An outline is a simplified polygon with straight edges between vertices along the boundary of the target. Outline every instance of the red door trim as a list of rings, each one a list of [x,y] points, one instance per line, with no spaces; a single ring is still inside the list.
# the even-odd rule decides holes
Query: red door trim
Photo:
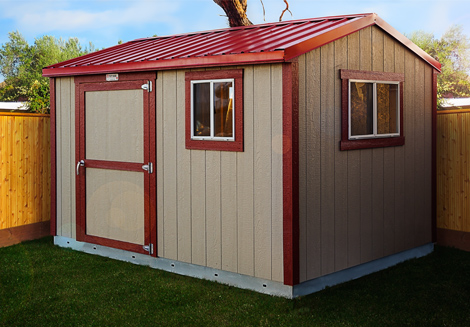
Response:
[[[94,168],[107,169],[116,170],[129,171],[142,172],[143,170],[142,165],[144,164],[140,163],[133,163],[127,162],[111,161],[97,160],[85,159],[85,168]]]
[[[144,163],[137,163],[86,159],[85,139],[85,92],[92,91],[103,91],[137,89],[150,80],[155,85],[156,73],[147,73],[143,74],[126,74],[124,81],[112,82],[104,82],[104,75],[84,77],[75,79],[76,87],[75,99],[76,107],[76,131],[75,135],[76,145],[76,163],[81,160],[85,160],[85,168],[93,168],[110,169],[140,172],[144,173],[145,205],[144,210],[146,219],[144,223],[146,232],[144,244],[154,243],[154,257],[156,254],[156,173],[150,174],[142,169],[142,165],[152,162],[155,167],[156,161],[156,154],[155,141],[156,133],[155,128],[156,124],[155,117],[155,89],[150,92],[143,91],[144,109],[144,137],[150,138],[144,144]],[[86,221],[85,217],[86,203],[86,178],[81,178],[77,175],[76,190],[77,207],[76,212],[77,240],[139,253],[147,254],[140,244],[134,244],[86,234]],[[81,166],[78,173],[86,174],[85,169]]]

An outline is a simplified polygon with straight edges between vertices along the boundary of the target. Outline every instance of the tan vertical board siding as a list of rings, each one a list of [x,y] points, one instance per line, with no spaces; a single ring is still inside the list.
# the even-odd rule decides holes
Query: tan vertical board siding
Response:
[[[272,165],[271,182],[272,196],[271,200],[272,214],[271,221],[272,219],[271,256],[272,260],[271,269],[271,279],[279,282],[283,282],[283,237],[283,185],[282,181],[283,169],[282,161],[283,163],[282,132],[283,128],[282,117],[282,87],[282,71],[281,66],[272,66],[271,71],[272,80],[271,87],[271,99],[272,133],[271,131],[272,145],[271,157]]]
[[[361,151],[347,151],[348,160],[347,164],[348,176],[347,189],[348,201],[347,205],[348,207],[348,266],[353,266],[359,264],[361,261],[361,216],[361,195],[360,191],[361,183]],[[348,69],[358,70],[360,67],[360,33],[355,33],[348,36]]]
[[[372,149],[360,150],[361,174],[361,185],[360,185],[361,201],[361,262],[366,262],[373,259],[372,250],[372,178]],[[360,31],[360,70],[371,71],[372,69],[372,28],[367,28]]]
[[[383,256],[384,245],[383,241],[384,235],[384,148],[377,148],[372,150],[373,151],[372,156],[372,257],[374,260]],[[380,29],[372,28],[372,71],[383,71],[384,67],[384,34]]]
[[[165,233],[163,243],[165,258],[176,260],[178,256],[177,229],[177,172],[176,168],[177,158],[177,119],[176,103],[177,99],[176,94],[177,89],[176,78],[176,71],[167,71],[162,74],[163,88],[162,100],[163,104],[162,131],[163,129],[163,166],[165,170],[161,179],[164,185],[163,200],[163,215],[158,218],[163,220],[163,226]]]
[[[348,215],[348,151],[335,151],[334,163],[335,177],[334,175],[335,189],[334,197],[335,209],[334,214],[335,230],[334,234],[335,246],[335,252],[334,256],[335,262],[335,271],[341,270],[348,267],[348,226],[349,228]],[[341,139],[341,104],[342,82],[339,78],[335,78],[334,83],[334,140],[333,149],[336,149]],[[347,67],[348,63],[348,38],[346,37],[337,40],[334,44],[334,67]]]
[[[237,153],[229,152],[221,152],[221,196],[221,200],[220,204],[221,212],[221,232],[222,244],[221,249],[222,265],[222,269],[228,271],[237,272],[238,262],[238,250],[233,250],[239,248],[238,239],[238,215],[240,208],[237,208],[238,197],[237,192]]]
[[[267,65],[254,66],[254,77],[255,81],[254,90],[255,95],[254,102],[254,134],[253,138],[254,144],[254,232],[255,276],[268,279],[271,279],[271,238],[272,234],[271,215],[271,182],[272,164],[271,159],[272,143],[271,130],[272,118],[269,114],[271,110],[271,96],[270,92],[271,78],[271,67]]]
[[[427,217],[432,217],[433,211],[432,206],[437,204],[433,202],[433,198],[432,177],[437,178],[433,175],[432,164],[433,160],[432,153],[432,117],[433,113],[431,109],[433,101],[432,102],[433,87],[432,83],[433,69],[427,65],[424,65],[424,76],[423,76],[425,85],[424,94],[425,99],[424,102],[424,124],[425,128],[424,135],[424,162],[425,166],[424,173],[424,191],[423,189],[424,197],[424,213],[422,225],[423,235],[422,243],[426,243],[432,236],[432,221]],[[463,151],[468,155],[468,151]],[[470,163],[470,159],[465,162]],[[469,192],[464,193],[469,195]],[[468,179],[466,179],[468,185]]]
[[[278,281],[283,281],[282,212],[282,151],[280,142],[282,130],[282,65],[261,65],[241,67],[244,71],[244,152],[189,150],[185,149],[185,138],[184,71],[158,73],[157,84],[157,149],[158,255],[164,257]]]
[[[221,155],[220,151],[206,151],[206,169],[205,174],[206,178],[205,182],[206,188],[206,238],[207,266],[213,268],[220,269],[222,260],[221,255],[221,249],[222,245],[221,240],[221,178]]]
[[[177,158],[176,166],[178,171],[177,178],[177,203],[187,205],[178,205],[177,212],[178,254],[178,260],[186,262],[191,262],[191,244],[192,240],[191,235],[191,174],[191,152],[186,150],[183,146],[176,146]],[[185,75],[185,71],[177,71],[176,92],[176,114],[177,122],[176,131],[177,145],[185,143],[185,91],[184,87]]]
[[[307,108],[306,112],[307,122],[307,150],[306,161],[301,164],[307,166],[307,196],[306,200],[307,214],[306,220],[307,232],[307,269],[306,274],[308,279],[321,276],[322,272],[321,251],[322,240],[321,219],[321,184],[322,169],[321,168],[321,100],[321,50],[318,49],[306,54],[306,84]]]
[[[254,113],[255,109],[254,104],[255,99],[254,88],[255,82],[253,66],[244,67],[244,152],[237,154],[237,205],[239,214],[238,219],[238,272],[247,275],[254,275],[254,213],[254,199],[253,195],[254,191],[254,171],[253,167],[254,155]]]
[[[321,56],[321,118],[320,117],[321,124],[320,128],[321,132],[321,206],[321,252],[322,274],[326,274],[334,272],[335,238],[334,210],[335,198],[335,166],[334,162],[335,154],[335,149],[339,146],[335,144],[334,131],[334,92],[335,76],[336,78],[334,63],[334,43],[330,43],[320,48]]]
[[[405,92],[404,96],[405,100],[404,106],[405,160],[405,180],[407,183],[405,187],[405,221],[403,233],[404,235],[404,248],[410,248],[414,242],[414,220],[416,219],[415,214],[415,199],[416,195],[415,186],[415,120],[414,122],[415,116],[414,111],[416,106],[415,101],[415,63],[413,54],[409,51],[405,51]]]
[[[302,281],[306,280],[307,272],[307,201],[307,149],[308,139],[306,98],[306,87],[301,87],[307,85],[306,74],[306,56],[304,55],[298,58],[299,70],[299,280]]]
[[[76,235],[76,228],[75,224],[76,220],[75,191],[75,94],[75,87],[73,78],[58,78],[56,84],[57,100],[56,111],[57,163],[57,235],[74,238]]]
[[[383,255],[386,256],[394,253],[395,249],[395,232],[394,228],[395,224],[395,175],[395,167],[396,163],[395,154],[395,147],[384,148],[384,180],[383,199],[384,203],[383,216],[383,242],[384,246],[383,251]],[[384,72],[395,72],[395,41],[389,36],[384,34]]]
[[[430,184],[431,144],[431,90],[427,86],[433,70],[400,44],[384,34],[379,28],[369,27],[347,37],[347,52],[344,48],[345,40],[339,40],[308,53],[300,57],[300,69],[305,72],[305,77],[301,78],[300,105],[300,125],[306,136],[300,135],[300,180],[306,180],[300,183],[300,193],[307,192],[300,196],[300,226],[306,228],[305,239],[300,242],[301,276],[302,281],[418,246],[431,241],[431,234],[427,232],[420,236],[416,229],[428,230],[431,222]],[[340,94],[336,92],[336,85],[340,80],[338,70],[342,68],[405,73],[404,110],[405,145],[391,148],[367,149],[340,152],[338,144],[340,136],[339,124],[336,119],[340,113]],[[415,139],[419,136],[421,151],[416,151]],[[419,80],[414,79],[416,68],[421,76]],[[347,60],[343,60],[342,55],[346,52]],[[421,191],[423,196],[412,193]],[[347,162],[347,167],[338,161]],[[426,87],[421,87],[421,83],[425,83]],[[414,201],[419,197],[423,200]],[[420,128],[420,133],[414,130]]]
[[[394,203],[395,206],[394,211],[394,238],[395,251],[398,252],[405,250],[404,243],[404,238],[405,208],[405,159],[404,155],[405,151],[405,147],[401,146],[399,147],[394,147],[395,156],[394,177],[395,186]],[[405,70],[405,51],[404,47],[396,45],[395,48],[395,72],[404,74]],[[430,98],[432,93],[431,91],[429,96]],[[402,125],[401,128],[405,128]],[[406,136],[406,129],[405,134]]]
[[[470,199],[467,195],[469,191],[470,177],[470,154],[467,150],[470,143],[470,112],[466,111],[461,111],[452,113],[438,112],[437,119],[437,168],[437,208],[436,212],[437,218],[437,227],[439,228],[465,232],[470,232],[470,217],[469,213],[470,203]]]
[[[191,186],[192,200],[191,204],[192,230],[192,263],[205,266],[207,261],[206,260],[206,189],[205,185],[206,157],[204,151],[192,151],[191,156]]]
[[[422,244],[426,243],[425,231],[424,227],[426,226],[425,221],[430,218],[424,216],[425,204],[425,193],[426,195],[425,182],[426,178],[425,173],[426,162],[425,153],[425,98],[424,94],[425,88],[424,62],[418,58],[415,57],[415,98],[414,119],[415,123],[414,127],[415,145],[415,203],[415,224],[414,228],[415,238],[415,244]]]

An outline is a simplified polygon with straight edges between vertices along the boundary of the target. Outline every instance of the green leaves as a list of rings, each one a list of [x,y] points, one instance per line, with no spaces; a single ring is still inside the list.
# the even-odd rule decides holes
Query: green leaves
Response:
[[[446,97],[466,97],[470,96],[470,80],[468,73],[470,70],[470,41],[468,37],[463,34],[462,26],[458,25],[453,25],[438,39],[431,33],[427,33],[423,31],[417,31],[413,32],[407,36],[409,39],[430,55],[441,63],[441,74],[438,75],[438,109],[440,109]]]
[[[58,39],[52,36],[44,36],[35,40],[34,44],[30,45],[18,31],[9,33],[9,41],[2,45],[0,49],[0,73],[5,77],[5,83],[3,87],[0,87],[0,101],[14,101],[27,100],[26,106],[30,111],[42,113],[49,113],[49,83],[48,78],[42,77],[42,69],[52,64],[74,58],[95,51],[94,45],[90,42],[88,47],[82,46],[77,38],[69,38],[68,40]]]

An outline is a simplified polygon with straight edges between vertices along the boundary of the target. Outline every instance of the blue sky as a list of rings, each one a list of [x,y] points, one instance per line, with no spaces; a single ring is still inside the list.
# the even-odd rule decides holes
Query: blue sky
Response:
[[[83,45],[91,41],[99,49],[117,44],[118,40],[127,41],[156,34],[165,35],[227,27],[227,21],[222,10],[211,0],[33,0],[0,0],[0,45],[8,41],[8,32],[17,30],[32,44],[34,39],[46,34],[64,38],[78,37]],[[463,25],[465,34],[470,35],[470,0],[296,0],[288,0],[293,16],[286,12],[284,20],[308,18],[335,15],[374,12],[402,33],[407,33],[420,29],[439,36],[454,23]],[[277,21],[285,6],[283,0],[263,0],[266,11],[266,22]],[[255,23],[263,23],[263,11],[259,0],[248,0],[248,16]]]

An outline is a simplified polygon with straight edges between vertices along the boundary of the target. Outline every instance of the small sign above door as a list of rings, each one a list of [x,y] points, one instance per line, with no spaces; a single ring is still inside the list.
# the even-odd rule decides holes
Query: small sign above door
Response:
[[[119,79],[119,74],[106,74],[106,81],[118,81]]]

